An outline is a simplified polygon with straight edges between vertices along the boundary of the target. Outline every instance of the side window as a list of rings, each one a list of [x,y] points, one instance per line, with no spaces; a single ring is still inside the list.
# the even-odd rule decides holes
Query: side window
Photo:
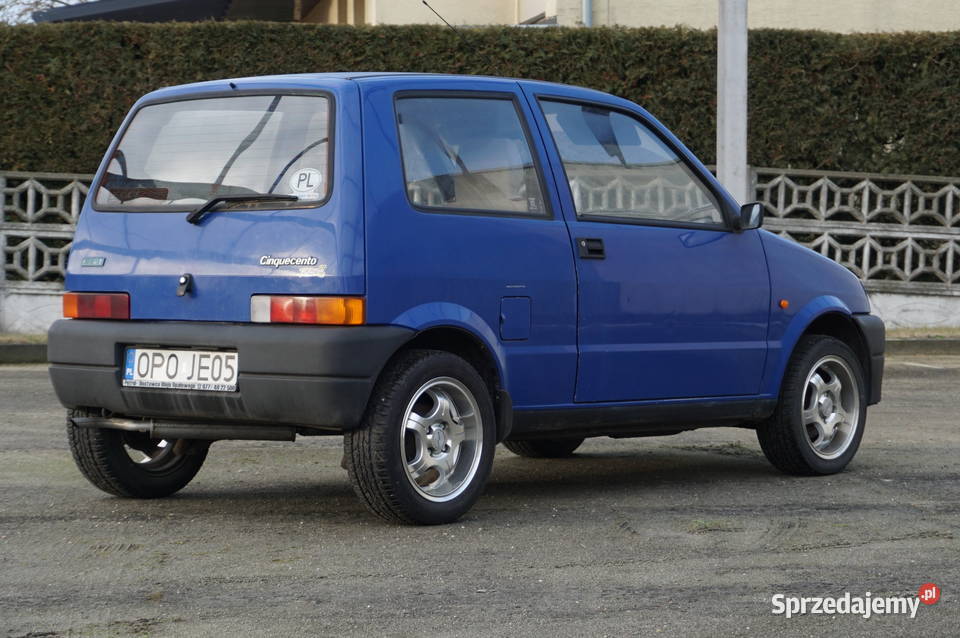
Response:
[[[481,97],[401,97],[396,102],[402,158],[407,192],[411,203],[422,208],[446,210],[481,211],[544,215],[546,210],[528,139],[513,101],[508,99]]]
[[[707,224],[723,224],[723,218],[713,195],[673,151],[639,120],[616,111],[593,106],[545,100],[541,100],[541,106],[560,154],[570,186],[578,217],[587,218],[595,217]]]

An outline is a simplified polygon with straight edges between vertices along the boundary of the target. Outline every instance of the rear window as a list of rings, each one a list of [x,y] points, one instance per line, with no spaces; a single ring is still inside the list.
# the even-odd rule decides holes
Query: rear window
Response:
[[[296,196],[298,200],[232,204],[245,207],[272,208],[315,206],[326,200],[330,187],[330,100],[323,96],[257,95],[179,101],[145,106],[138,111],[123,135],[97,191],[95,201],[97,209],[125,211],[191,210],[215,197],[270,195]]]
[[[410,201],[419,208],[538,215],[546,214],[539,178],[533,159],[529,141],[514,102],[506,98],[469,97],[403,97],[396,103],[406,188]]]

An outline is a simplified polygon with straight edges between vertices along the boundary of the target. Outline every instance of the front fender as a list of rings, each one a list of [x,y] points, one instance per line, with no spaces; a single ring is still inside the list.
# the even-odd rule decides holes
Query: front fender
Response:
[[[768,355],[762,393],[778,397],[781,382],[787,365],[797,343],[808,327],[818,318],[828,313],[838,313],[851,318],[853,314],[850,308],[838,297],[831,295],[822,295],[812,299],[789,319],[783,332],[778,340],[773,334],[768,341]]]
[[[412,307],[393,319],[389,323],[414,329],[419,332],[438,327],[451,327],[466,331],[476,338],[493,354],[503,387],[509,387],[505,355],[496,333],[483,318],[468,308],[460,305],[446,302],[434,302]]]

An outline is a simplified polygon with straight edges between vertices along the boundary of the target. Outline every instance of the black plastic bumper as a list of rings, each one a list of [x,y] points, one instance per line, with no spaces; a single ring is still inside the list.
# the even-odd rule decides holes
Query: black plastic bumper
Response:
[[[885,327],[883,322],[879,317],[869,314],[859,314],[853,316],[866,342],[869,359],[869,370],[867,370],[868,396],[868,405],[880,403],[885,354]]]
[[[63,320],[55,322],[49,331],[48,352],[51,379],[59,401],[66,407],[104,408],[117,415],[184,420],[190,419],[311,426],[339,430],[351,429],[359,423],[375,381],[390,356],[415,334],[412,330],[395,326],[311,326],[178,322]],[[237,350],[239,363],[238,392],[207,392],[125,387],[120,383],[124,348],[133,346],[201,348]]]

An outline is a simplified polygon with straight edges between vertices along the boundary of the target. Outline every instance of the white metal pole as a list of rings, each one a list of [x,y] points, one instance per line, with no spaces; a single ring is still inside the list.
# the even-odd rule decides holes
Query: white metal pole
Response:
[[[717,75],[717,178],[742,205],[755,199],[750,190],[750,179],[747,163],[747,0],[719,0]]]
[[[593,4],[592,0],[582,0],[582,22],[584,27],[593,27]]]

